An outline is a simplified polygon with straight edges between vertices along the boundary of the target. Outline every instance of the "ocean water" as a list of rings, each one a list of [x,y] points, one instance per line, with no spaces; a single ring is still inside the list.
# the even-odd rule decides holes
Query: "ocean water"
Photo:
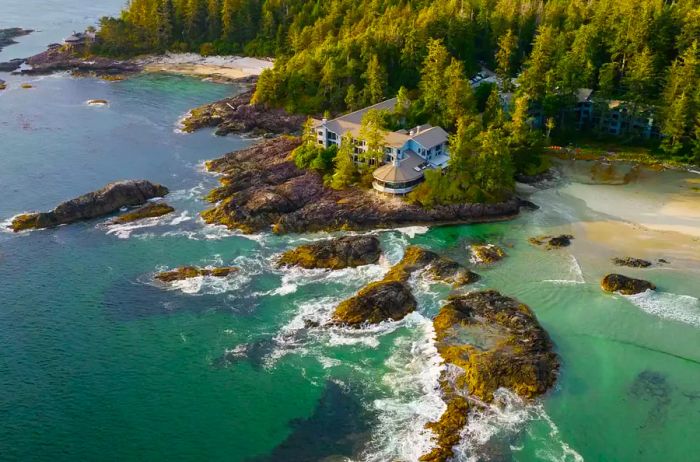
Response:
[[[442,365],[434,347],[431,321],[449,291],[442,285],[412,280],[420,309],[403,320],[360,330],[308,327],[307,321],[326,321],[337,303],[384,274],[410,244],[424,245],[470,266],[468,244],[486,242],[501,245],[509,256],[491,268],[474,267],[484,278],[474,288],[495,288],[530,305],[552,338],[563,363],[557,386],[539,401],[524,402],[503,389],[496,404],[470,419],[455,460],[574,461],[624,461],[695,460],[700,449],[696,431],[700,416],[700,241],[687,231],[700,225],[694,212],[700,193],[693,189],[700,175],[671,172],[645,175],[635,184],[613,187],[562,180],[552,188],[528,191],[541,209],[504,223],[376,231],[385,254],[379,264],[335,272],[276,269],[273,258],[283,250],[328,234],[277,236],[265,233],[248,237],[200,222],[198,214],[206,205],[201,198],[217,181],[202,170],[202,162],[255,141],[232,136],[220,138],[207,131],[186,135],[177,132],[177,121],[190,107],[234,93],[237,88],[181,77],[150,74],[115,83],[58,75],[28,79],[2,74],[11,86],[0,97],[0,222],[24,211],[48,209],[64,200],[122,178],[144,178],[167,184],[176,213],[130,226],[108,226],[105,219],[27,233],[0,232],[0,460],[41,460],[414,461],[431,446],[431,435],[423,426],[445,410],[436,387]],[[602,293],[598,284],[603,275],[614,270],[610,257],[629,255],[671,262],[648,269],[623,269],[626,274],[644,277],[658,284],[657,292],[627,297]],[[170,286],[153,283],[153,272],[186,264],[231,264],[242,269],[226,279],[200,278]],[[528,236],[563,232],[576,235],[571,247],[550,252],[529,245]],[[657,230],[642,225],[663,214],[677,230]],[[109,100],[108,107],[89,107],[85,101],[96,97]]]

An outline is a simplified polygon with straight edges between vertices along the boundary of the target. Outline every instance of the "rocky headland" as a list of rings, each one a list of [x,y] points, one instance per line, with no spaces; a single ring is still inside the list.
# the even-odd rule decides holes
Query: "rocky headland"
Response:
[[[381,255],[379,239],[371,234],[363,236],[346,236],[338,238],[325,240],[303,245],[283,253],[277,262],[279,267],[295,266],[307,269],[327,269],[334,270],[377,263]]]
[[[425,462],[446,462],[454,456],[453,447],[461,440],[461,432],[467,423],[470,412],[478,412],[482,404],[494,401],[494,393],[501,387],[509,389],[524,399],[532,399],[546,392],[556,381],[559,365],[559,361],[549,337],[527,305],[493,290],[488,290],[450,297],[433,321],[438,351],[447,365],[440,379],[440,384],[447,409],[437,421],[426,424],[437,436],[434,449],[419,459]]]
[[[405,225],[489,222],[508,219],[518,214],[520,202],[515,197],[504,202],[491,204],[463,204],[425,208],[411,204],[399,198],[389,197],[375,191],[353,187],[343,190],[335,190],[324,186],[322,177],[315,171],[298,169],[289,155],[301,142],[298,138],[283,136],[271,140],[267,140],[246,149],[230,153],[206,164],[209,171],[222,174],[221,186],[211,191],[207,197],[215,206],[202,212],[203,219],[210,224],[219,224],[248,233],[272,230],[277,233],[388,228]]]
[[[365,324],[374,324],[389,320],[400,320],[416,309],[417,304],[408,282],[411,276],[416,273],[421,272],[431,279],[457,287],[474,282],[479,279],[478,275],[468,270],[453,260],[416,246],[409,246],[406,250],[405,254],[401,261],[392,267],[382,280],[371,283],[362,289],[354,296],[340,303],[333,314],[333,322],[337,324],[359,327]]]
[[[232,133],[268,136],[280,134],[298,133],[307,117],[297,114],[290,114],[282,109],[272,108],[262,105],[251,104],[253,91],[249,90],[235,96],[201,106],[191,110],[181,122],[182,130],[186,132],[190,132],[207,127],[216,127],[215,133],[222,136]]]
[[[192,266],[184,266],[173,270],[157,273],[154,277],[159,281],[167,283],[202,276],[225,277],[238,270],[238,268],[229,266],[209,268],[203,268]]]
[[[60,46],[53,46],[44,51],[25,60],[30,67],[21,71],[22,74],[47,74],[60,71],[70,71],[79,74],[93,74],[99,76],[117,76],[136,73],[143,70],[143,66],[133,60],[121,60],[100,56],[86,56],[68,47]]]
[[[629,277],[619,274],[608,274],[601,280],[601,287],[604,291],[611,292],[618,292],[624,295],[631,295],[636,294],[650,290],[655,290],[656,286],[652,283],[648,281]]]
[[[9,228],[16,232],[24,230],[48,228],[104,216],[118,211],[123,207],[131,207],[145,204],[150,199],[164,196],[169,193],[167,187],[144,180],[125,180],[111,183],[100,189],[62,203],[52,210],[47,212],[38,212],[19,215],[13,218]]]

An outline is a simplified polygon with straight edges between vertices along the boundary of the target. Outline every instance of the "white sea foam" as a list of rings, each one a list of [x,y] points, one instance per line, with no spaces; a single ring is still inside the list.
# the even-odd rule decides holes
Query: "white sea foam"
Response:
[[[482,460],[484,450],[488,443],[495,438],[504,443],[525,429],[531,439],[535,440],[540,447],[537,451],[538,460],[544,460],[554,462],[576,462],[583,461],[582,457],[565,442],[561,438],[558,428],[546,413],[541,403],[534,404],[526,402],[510,390],[500,389],[494,393],[494,399],[492,403],[484,403],[471,398],[472,403],[479,405],[477,409],[469,413],[468,423],[462,431],[460,443],[455,447],[455,454],[454,461],[459,462],[474,462]],[[517,452],[523,448],[510,446],[510,451]]]
[[[412,336],[396,338],[394,351],[385,364],[389,370],[382,380],[388,391],[388,396],[374,401],[372,406],[378,413],[379,422],[373,433],[368,447],[361,459],[368,462],[382,462],[388,460],[414,461],[431,449],[433,433],[425,428],[426,423],[437,420],[447,407],[440,396],[439,380],[443,367],[442,362],[434,343],[434,331],[431,321],[416,312],[410,316],[416,325]]]
[[[394,230],[404,234],[410,238],[415,238],[415,236],[424,234],[429,232],[430,228],[426,226],[408,226],[404,227],[392,228]]]
[[[696,327],[700,327],[700,301],[695,297],[687,295],[681,295],[665,292],[648,290],[642,293],[626,296],[631,302],[644,311],[650,314],[663,318],[682,322]]]

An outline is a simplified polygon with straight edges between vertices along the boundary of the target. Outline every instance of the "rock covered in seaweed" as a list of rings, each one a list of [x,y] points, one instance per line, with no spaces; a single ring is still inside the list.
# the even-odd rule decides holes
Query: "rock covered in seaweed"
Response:
[[[484,245],[471,245],[470,249],[475,261],[482,264],[491,264],[501,260],[506,256],[505,250],[493,244],[486,244]]]
[[[618,292],[624,295],[631,295],[643,292],[656,289],[656,286],[652,283],[648,281],[629,277],[619,274],[608,274],[601,280],[601,288],[608,292]]]
[[[362,236],[346,236],[303,245],[283,253],[278,262],[278,266],[297,266],[307,269],[330,269],[334,270],[376,263],[379,259],[381,254],[379,239],[373,235],[364,235]]]
[[[336,309],[333,316],[333,322],[358,327],[365,323],[373,324],[388,320],[399,320],[416,309],[417,305],[407,281],[413,274],[422,271],[429,277],[435,280],[456,286],[461,286],[475,281],[480,277],[452,260],[417,246],[408,246],[402,260],[391,268],[382,280],[370,284],[361,290],[354,296],[341,303]]]
[[[238,268],[229,266],[209,268],[203,268],[192,266],[184,266],[173,270],[157,273],[154,277],[162,282],[172,282],[202,276],[225,277],[238,270]]]
[[[359,291],[357,295],[342,302],[336,309],[333,316],[334,321],[353,327],[358,327],[364,324],[374,324],[389,320],[398,321],[417,308],[417,303],[408,285],[400,281],[389,281],[383,280],[370,284]]]
[[[494,393],[501,387],[509,389],[523,398],[530,399],[545,393],[556,381],[559,363],[548,335],[540,325],[529,307],[494,290],[488,290],[451,297],[433,321],[439,353],[452,370],[443,372],[440,382],[447,408],[439,420],[426,425],[437,435],[437,444],[432,451],[422,456],[419,460],[431,462],[446,461],[453,457],[453,446],[458,443],[463,429],[467,422],[470,406],[465,394],[473,396],[482,401],[491,402],[494,398]]]
[[[571,240],[575,238],[571,235],[567,234],[561,234],[563,235],[553,236],[548,235],[535,237],[529,239],[529,243],[540,246],[544,245],[549,249],[559,248],[563,247],[567,247],[571,244]]]
[[[612,259],[613,263],[618,266],[624,266],[638,268],[647,268],[653,264],[649,261],[637,258],[630,257],[626,257],[620,258],[621,257],[616,257]]]
[[[291,151],[300,144],[300,139],[283,136],[257,144],[249,148],[228,154],[221,158],[207,162],[207,169],[224,175],[220,178],[221,186],[211,191],[207,198],[215,204],[213,208],[203,211],[202,216],[207,223],[220,224],[249,233],[272,230],[276,233],[385,228],[411,224],[440,223],[468,223],[501,220],[511,218],[519,212],[519,201],[514,197],[504,202],[493,204],[465,204],[435,207],[428,209],[398,199],[381,196],[374,191],[353,187],[343,190],[334,190],[325,186],[322,176],[313,171],[298,169],[290,157]]]
[[[144,180],[125,180],[111,183],[97,191],[85,194],[74,199],[62,203],[49,212],[39,212],[19,215],[14,218],[10,226],[15,232],[23,230],[48,228],[94,218],[114,213],[124,207],[142,205],[150,199],[165,196],[168,192],[167,187]]]
[[[147,218],[159,217],[165,215],[174,211],[176,209],[164,202],[157,202],[155,203],[149,203],[139,208],[121,215],[112,220],[112,223],[117,224],[123,224]]]

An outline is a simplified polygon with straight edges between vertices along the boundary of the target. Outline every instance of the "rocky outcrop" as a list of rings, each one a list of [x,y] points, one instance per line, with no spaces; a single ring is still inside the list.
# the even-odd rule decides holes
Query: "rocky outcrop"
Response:
[[[235,267],[228,267],[202,268],[191,266],[185,266],[169,271],[157,273],[154,277],[158,280],[167,283],[202,276],[225,277],[239,270]]]
[[[168,188],[145,180],[126,180],[108,184],[100,190],[83,195],[58,205],[55,209],[48,212],[43,212],[24,214],[15,217],[10,226],[15,232],[22,230],[48,228],[56,226],[99,217],[113,213],[124,207],[128,207],[140,205],[155,197],[162,197],[168,193]]]
[[[601,288],[608,292],[618,292],[624,295],[631,295],[643,292],[656,289],[656,286],[651,282],[644,280],[632,278],[619,274],[607,274],[601,282]]]
[[[201,214],[206,222],[223,225],[249,233],[272,229],[277,233],[382,228],[413,224],[470,223],[503,220],[517,215],[519,208],[518,200],[514,198],[501,203],[489,204],[462,204],[436,207],[429,209],[410,204],[400,199],[387,197],[372,190],[353,188],[342,190],[334,190],[324,186],[323,178],[316,172],[298,169],[290,158],[290,152],[301,143],[297,138],[279,137],[233,153],[207,163],[208,170],[224,175],[220,179],[222,186],[211,191],[207,198],[216,205]]]
[[[165,215],[174,211],[175,209],[169,205],[163,202],[158,202],[156,203],[149,203],[137,209],[121,215],[112,220],[112,223],[117,224],[123,224],[147,218],[159,217]]]
[[[296,266],[307,269],[330,269],[334,270],[376,263],[379,259],[381,252],[378,237],[371,235],[363,236],[346,236],[303,245],[284,253],[278,261],[278,266]]]
[[[334,313],[333,318],[336,322],[353,327],[358,327],[364,324],[376,324],[388,320],[399,320],[416,309],[417,303],[408,285],[403,282],[385,280],[372,283],[359,291],[357,295],[344,301],[338,305]]]
[[[645,260],[631,257],[624,257],[622,258],[616,257],[612,259],[613,263],[618,266],[622,266],[638,268],[646,268],[652,265],[650,261]]]
[[[34,31],[29,29],[24,29],[17,27],[10,28],[0,29],[0,52],[4,47],[18,43],[13,39],[21,36],[28,35]]]
[[[25,60],[20,58],[16,58],[9,61],[0,63],[0,72],[9,72],[7,73],[13,72],[20,68],[25,61]]]
[[[61,46],[56,47],[51,47],[45,51],[27,59],[26,62],[30,67],[21,71],[22,74],[46,74],[58,71],[71,71],[80,75],[90,75],[105,76],[129,74],[139,72],[144,68],[138,62],[126,60],[127,61],[118,60],[101,56],[91,56],[87,58],[70,48]]]
[[[413,274],[423,271],[425,275],[435,280],[456,286],[460,286],[478,280],[479,276],[467,270],[453,260],[440,256],[435,253],[416,246],[409,246],[406,250],[404,257],[398,264],[394,265],[381,281],[373,282],[361,290],[354,296],[340,304],[336,309],[333,316],[334,323],[358,327],[364,324],[373,324],[388,320],[399,320],[416,309],[417,304],[409,286],[408,281]]]
[[[403,257],[401,261],[392,267],[385,277],[386,280],[395,280],[407,282],[412,274],[423,271],[425,275],[436,281],[452,285],[456,287],[475,282],[479,279],[479,275],[468,270],[458,263],[453,260],[417,246],[409,246],[406,249]]]
[[[556,248],[567,247],[571,244],[571,240],[575,238],[572,235],[566,234],[555,236],[551,236],[547,235],[530,238],[529,241],[532,244],[540,246],[546,246],[547,249],[552,249]]]
[[[493,244],[487,244],[485,245],[471,245],[470,248],[471,252],[476,263],[487,264],[491,264],[501,260],[506,256],[505,250]]]
[[[461,433],[468,420],[469,412],[478,412],[478,406],[472,404],[469,395],[487,403],[493,401],[495,391],[501,387],[509,389],[523,398],[532,399],[546,392],[556,381],[559,365],[558,357],[553,351],[553,345],[548,335],[540,325],[529,307],[512,298],[504,296],[497,291],[489,290],[451,297],[433,321],[438,352],[449,366],[443,373],[440,382],[447,408],[439,420],[426,425],[436,434],[436,448],[421,457],[420,461],[443,462],[451,459],[453,455],[453,446],[459,442]]]
[[[259,135],[269,135],[299,132],[305,120],[304,116],[297,114],[290,114],[282,109],[268,107],[264,105],[256,105],[250,104],[253,92],[247,91],[239,95],[192,109],[185,119],[181,122],[183,131],[190,132],[207,127],[216,127],[215,133],[222,136],[232,133],[241,133]]]

